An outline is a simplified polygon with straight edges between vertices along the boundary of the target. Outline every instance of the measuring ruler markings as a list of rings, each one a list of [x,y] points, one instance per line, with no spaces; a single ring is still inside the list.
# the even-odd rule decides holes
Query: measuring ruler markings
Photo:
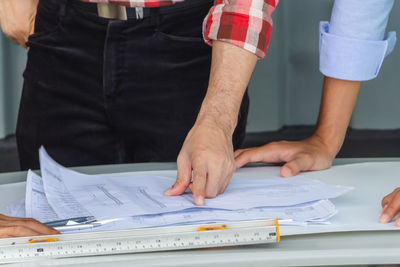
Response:
[[[0,245],[0,263],[5,263],[27,261],[46,258],[61,258],[100,255],[107,255],[159,251],[163,251],[230,246],[261,244],[279,242],[279,228],[275,220],[269,220],[267,221],[257,221],[226,223],[221,228],[221,224],[196,225],[127,230],[123,231],[104,232],[77,234],[70,234],[36,238],[36,240],[48,240],[52,239],[57,241],[52,242],[26,243],[33,239],[21,238],[8,239],[7,245],[5,244],[6,240],[1,240]]]

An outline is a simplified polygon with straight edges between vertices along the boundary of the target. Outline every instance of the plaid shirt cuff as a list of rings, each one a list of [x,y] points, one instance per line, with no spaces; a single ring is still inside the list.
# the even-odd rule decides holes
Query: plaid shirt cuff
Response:
[[[203,36],[206,43],[212,46],[212,40],[217,40],[227,42],[240,47],[256,55],[261,58],[265,57],[272,29],[272,20],[271,16],[279,0],[215,0],[215,4],[211,9],[204,21],[203,26]]]

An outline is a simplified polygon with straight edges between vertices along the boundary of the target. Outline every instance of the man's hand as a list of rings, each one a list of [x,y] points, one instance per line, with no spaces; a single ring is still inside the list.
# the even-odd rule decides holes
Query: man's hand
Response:
[[[33,219],[25,218],[20,218],[10,217],[0,214],[0,238],[5,238],[18,237],[27,236],[46,235],[50,235],[59,234],[59,232]]]
[[[311,136],[313,137],[300,141],[287,142],[289,141],[273,142],[260,147],[239,150],[235,151],[235,158],[237,169],[250,162],[255,162],[276,163],[287,162],[282,167],[280,172],[281,172],[282,177],[290,177],[296,175],[302,171],[308,171],[326,169],[330,167],[336,154],[328,149],[330,148],[316,135]]]
[[[26,48],[26,43],[30,34],[32,34],[34,30],[34,25],[38,0],[0,0],[0,25],[5,35],[14,43]]]
[[[193,193],[196,205],[204,205],[204,198],[212,198],[225,191],[235,169],[232,141],[232,135],[237,123],[238,115],[243,96],[257,60],[257,56],[243,49],[228,43],[214,40],[213,45],[210,79],[208,89],[195,124],[187,136],[178,158],[178,174],[176,183],[164,194],[172,196],[181,194],[189,187]]]
[[[379,219],[381,223],[387,223],[393,220],[398,212],[400,211],[400,187],[396,188],[393,192],[388,195],[384,197],[381,204],[383,209],[382,213]],[[396,225],[400,227],[400,218],[399,216],[396,220]]]
[[[197,205],[204,205],[204,198],[213,198],[224,192],[235,170],[235,163],[234,159],[231,135],[224,132],[217,126],[210,123],[207,125],[196,125],[192,128],[187,137],[177,160],[178,170],[177,180],[173,187],[166,192],[167,195],[180,195],[189,187],[194,196],[194,200]],[[193,183],[191,183],[192,173],[193,168]]]

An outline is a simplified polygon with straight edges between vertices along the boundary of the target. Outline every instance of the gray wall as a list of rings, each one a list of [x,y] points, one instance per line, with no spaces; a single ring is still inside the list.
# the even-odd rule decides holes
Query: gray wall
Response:
[[[319,61],[318,52],[318,25],[320,20],[329,20],[333,0],[320,1],[314,0],[282,0],[274,14],[274,28],[268,54],[265,59],[259,62],[250,84],[251,108],[249,120],[248,131],[252,132],[276,130],[285,125],[310,125],[315,124],[318,114],[323,77],[318,70]],[[400,39],[395,50],[385,61],[378,78],[363,85],[351,123],[352,127],[360,129],[389,129],[400,128]],[[389,31],[396,30],[400,37],[400,15],[400,2],[396,1],[388,27]]]
[[[13,44],[6,39],[4,35],[0,34],[0,139],[8,135],[15,133],[15,128],[19,105],[19,101],[22,89],[22,73],[25,67],[26,57],[26,53],[24,49]]]
[[[249,132],[269,131],[276,130],[285,125],[313,125],[317,118],[321,93],[322,77],[318,70],[318,25],[320,20],[329,20],[333,0],[281,0],[279,5],[274,15],[274,28],[268,53],[265,59],[259,61],[250,85],[251,107],[248,128]],[[390,57],[386,59],[378,78],[363,85],[357,106],[351,122],[352,127],[362,129],[387,129],[400,128],[400,70],[400,42]],[[22,85],[22,74],[26,58],[26,53],[23,49],[13,45],[0,34],[0,137],[14,133],[19,101]],[[400,13],[400,3],[396,0],[388,30],[396,30],[400,33],[400,16],[393,16]]]

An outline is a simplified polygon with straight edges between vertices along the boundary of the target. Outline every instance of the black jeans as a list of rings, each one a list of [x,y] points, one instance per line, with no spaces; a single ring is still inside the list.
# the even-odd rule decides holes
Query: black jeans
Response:
[[[60,0],[40,0],[34,33],[27,43],[29,47],[27,67],[24,73],[24,86],[20,106],[17,130],[17,141],[22,169],[39,167],[38,150],[41,145],[45,146],[51,156],[63,165],[72,166],[137,162],[150,162],[175,161],[186,135],[194,123],[207,89],[211,58],[211,48],[202,41],[202,21],[212,4],[210,0],[198,1],[190,0],[177,4],[166,13],[152,12],[151,16],[141,20],[131,19],[127,21],[105,19],[82,9],[74,1]],[[246,92],[241,108],[238,125],[233,138],[234,148],[239,148],[244,138],[248,107],[248,97]]]

